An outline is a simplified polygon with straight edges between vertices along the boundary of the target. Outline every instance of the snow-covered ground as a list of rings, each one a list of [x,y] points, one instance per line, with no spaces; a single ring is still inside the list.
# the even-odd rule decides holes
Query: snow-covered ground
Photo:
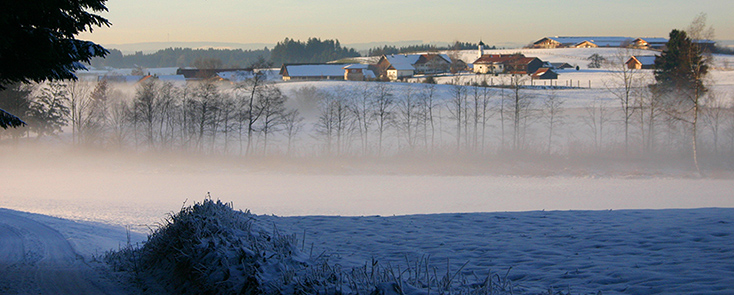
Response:
[[[734,209],[715,209],[711,208],[734,208],[734,181],[728,179],[675,177],[668,175],[631,177],[591,175],[584,176],[564,175],[529,177],[473,174],[376,174],[350,170],[294,172],[252,169],[245,165],[174,158],[107,157],[103,154],[66,154],[62,151],[31,151],[2,154],[0,207],[64,218],[27,215],[50,226],[65,236],[88,261],[106,251],[128,243],[127,229],[131,229],[130,242],[138,242],[170,212],[176,212],[186,202],[200,201],[209,191],[213,197],[232,203],[236,209],[251,209],[264,226],[299,235],[306,253],[329,255],[329,260],[346,268],[360,266],[373,258],[396,266],[427,258],[432,266],[444,272],[448,262],[452,272],[468,262],[462,274],[484,276],[490,271],[503,275],[509,270],[509,277],[520,291],[535,293],[550,287],[578,294],[592,293],[600,290],[605,294],[731,294],[734,290],[734,239]],[[23,160],[27,154],[35,155],[35,162]]]
[[[6,145],[0,150],[0,209],[0,233],[11,237],[22,230],[2,224],[5,214],[16,214],[56,229],[89,264],[106,251],[145,240],[145,235],[170,213],[211,193],[212,197],[233,203],[235,209],[250,209],[262,224],[298,235],[305,253],[322,254],[346,268],[363,265],[372,258],[395,265],[426,259],[440,271],[456,271],[466,262],[462,275],[508,274],[519,290],[537,294],[550,287],[575,294],[687,294],[734,294],[734,180],[726,173],[695,177],[689,171],[620,169],[609,167],[554,171],[552,166],[536,173],[501,173],[502,168],[491,172],[456,169],[456,165],[431,167],[431,163],[409,166],[324,161],[309,164],[205,158],[82,151],[71,151],[68,146],[52,144],[51,149]],[[582,108],[595,98],[609,98],[602,85],[606,78],[603,71],[586,68],[586,57],[594,53],[613,56],[613,49],[521,50],[525,54],[553,62],[579,64],[582,69],[561,71],[560,85],[565,79],[592,89],[562,90],[569,108]],[[726,56],[716,56],[717,70],[711,72],[716,90],[728,95],[734,88],[734,72],[727,68],[734,60]],[[306,85],[330,90],[350,82],[297,82],[277,84],[287,93]],[[398,89],[422,87],[416,84],[395,83]],[[535,170],[531,163],[518,163],[516,169]],[[438,85],[443,97],[449,97],[449,85]],[[16,290],[6,286],[1,291]]]

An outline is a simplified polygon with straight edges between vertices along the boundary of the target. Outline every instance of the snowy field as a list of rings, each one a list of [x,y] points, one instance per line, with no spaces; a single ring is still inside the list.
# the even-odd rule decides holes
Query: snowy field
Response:
[[[24,214],[58,230],[89,260],[127,242],[126,229],[132,229],[131,242],[138,242],[168,214],[203,198],[209,191],[212,196],[234,204],[234,208],[253,212],[264,227],[298,235],[305,253],[329,256],[329,261],[347,268],[362,266],[373,259],[399,266],[425,259],[438,270],[455,272],[466,263],[460,274],[467,277],[486,276],[488,272],[509,276],[519,293],[536,294],[549,288],[574,294],[682,294],[731,294],[734,290],[734,228],[734,204],[734,181],[728,179],[657,176],[624,177],[614,176],[574,176],[524,177],[493,175],[444,175],[374,174],[354,172],[289,172],[251,169],[246,166],[179,159],[117,158],[94,154],[70,156],[60,151],[37,153],[34,162],[19,160],[30,153],[2,154],[3,169],[0,173],[0,207],[64,218]]]
[[[7,143],[0,147],[0,234],[12,232],[13,226],[2,222],[7,213],[32,219],[59,231],[89,263],[105,252],[130,242],[139,242],[169,214],[210,194],[212,198],[233,203],[235,209],[252,211],[263,226],[296,235],[305,253],[325,256],[346,269],[362,266],[373,259],[396,266],[426,261],[440,272],[458,272],[466,278],[486,276],[489,272],[510,278],[520,294],[537,294],[551,289],[573,294],[693,294],[734,294],[734,176],[725,170],[698,177],[683,165],[658,165],[646,170],[643,166],[598,164],[569,168],[505,162],[497,168],[473,169],[498,164],[492,161],[461,168],[441,163],[372,163],[319,159],[292,164],[276,159],[251,162],[242,159],[118,152],[72,151],[70,146],[53,142],[43,149]],[[617,51],[609,49],[510,50],[549,61],[579,64],[582,70],[562,70],[559,83],[569,80],[587,89],[560,90],[572,115],[597,98],[618,108],[603,86],[605,78],[602,70],[588,69],[586,57],[597,52],[610,58]],[[711,75],[714,89],[731,102],[734,91],[734,58],[718,55]],[[567,125],[557,144],[562,151],[572,145],[570,138],[586,139],[586,129],[578,123]],[[277,83],[288,94],[307,85],[331,91],[350,82]],[[620,124],[615,124],[609,132],[609,146],[620,145]],[[392,83],[398,92],[423,87],[417,84]],[[438,85],[438,96],[450,98],[451,85]],[[475,51],[461,52],[463,60],[470,60]],[[533,96],[544,97],[547,92],[537,91]],[[477,75],[464,75],[467,83]],[[542,127],[536,127],[537,134],[544,134]],[[438,77],[440,84],[451,79]],[[449,134],[444,141],[453,142]]]

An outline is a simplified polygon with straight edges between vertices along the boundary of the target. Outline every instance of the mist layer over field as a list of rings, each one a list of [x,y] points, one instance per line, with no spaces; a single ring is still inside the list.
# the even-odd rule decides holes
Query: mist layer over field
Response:
[[[652,102],[645,86],[652,81],[650,69],[637,72],[634,112],[625,121],[618,95],[621,86],[612,69],[591,69],[583,67],[589,54],[600,54],[612,60],[620,51],[605,49],[572,50],[526,50],[522,53],[549,61],[582,64],[581,70],[562,70],[554,88],[525,77],[464,74],[453,77],[434,77],[439,84],[330,81],[281,82],[272,74],[260,80],[172,83],[150,79],[138,84],[83,82],[52,86],[65,90],[76,107],[60,134],[38,136],[37,125],[0,132],[3,184],[0,188],[0,206],[39,213],[124,224],[149,225],[186,202],[211,195],[258,214],[297,215],[397,215],[427,213],[587,209],[731,207],[734,130],[730,92],[734,84],[728,56],[717,56],[698,130],[698,152],[702,175],[695,169],[691,155],[691,126],[683,120],[675,120]],[[38,85],[32,95],[50,94],[48,85]],[[460,52],[467,61],[475,51]]]
[[[258,161],[234,160],[230,158],[198,158],[187,156],[68,151],[63,148],[49,149],[28,148],[22,149],[6,148],[0,157],[4,167],[0,173],[3,184],[0,188],[0,207],[75,219],[134,226],[137,230],[146,231],[169,212],[177,210],[186,202],[200,200],[210,193],[212,197],[232,202],[236,209],[250,209],[254,214],[297,215],[338,215],[347,216],[428,214],[433,213],[556,210],[652,209],[667,208],[734,207],[734,199],[730,198],[734,185],[731,179],[688,178],[683,175],[607,175],[599,173],[540,175],[506,175],[495,173],[479,173],[450,166],[433,166],[425,173],[414,173],[405,163],[330,161],[304,160],[295,163],[282,160]]]

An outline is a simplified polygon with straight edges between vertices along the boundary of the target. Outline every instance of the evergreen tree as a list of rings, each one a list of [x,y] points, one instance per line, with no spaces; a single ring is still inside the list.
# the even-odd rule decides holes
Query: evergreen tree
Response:
[[[701,99],[707,90],[704,84],[704,78],[708,71],[709,60],[704,55],[704,50],[691,40],[685,31],[672,30],[665,50],[655,60],[655,76],[656,84],[652,87],[654,92],[662,94],[664,98],[662,102],[666,111],[672,118],[691,125],[691,141],[693,162],[696,170],[700,173],[700,168],[698,158],[698,138],[697,134],[699,113],[701,109]]]
[[[672,30],[669,36],[670,37],[665,50],[655,60],[655,78],[658,86],[673,90],[696,91],[702,93],[706,91],[703,81],[704,76],[708,73],[708,66],[702,50],[688,37],[686,31]]]
[[[99,12],[106,11],[105,0],[81,0],[71,1],[27,0],[25,1],[5,1],[0,10],[0,31],[4,35],[0,40],[0,90],[11,83],[50,80],[76,79],[74,72],[85,68],[81,62],[90,62],[91,58],[104,56],[109,52],[101,46],[92,42],[75,39],[76,35],[87,30],[91,32],[93,27],[109,26],[110,24],[105,18],[87,11]]]
[[[42,89],[40,94],[31,104],[31,114],[30,119],[31,123],[30,128],[37,133],[39,137],[46,135],[53,135],[61,131],[63,126],[66,126],[70,112],[68,105],[69,101],[68,91],[66,85],[58,82],[51,82]]]
[[[0,90],[0,127],[6,129],[9,127],[18,127],[26,124],[21,118],[27,117],[30,112],[30,103],[31,105],[30,96],[31,90],[26,86],[19,83],[8,86],[6,90]],[[12,134],[13,137],[20,136],[20,131]],[[11,114],[17,114],[19,117]]]

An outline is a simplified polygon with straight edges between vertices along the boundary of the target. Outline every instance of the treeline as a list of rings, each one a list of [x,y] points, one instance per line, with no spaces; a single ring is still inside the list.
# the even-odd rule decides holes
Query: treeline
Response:
[[[299,41],[287,38],[279,43],[271,50],[267,48],[259,50],[225,49],[213,49],[169,48],[161,50],[151,54],[140,52],[124,56],[121,51],[116,49],[111,49],[109,54],[104,59],[96,58],[92,60],[91,65],[96,68],[110,67],[115,68],[129,68],[184,67],[207,68],[236,68],[249,67],[255,65],[261,66],[265,65],[279,67],[284,63],[322,63],[345,58],[361,56],[355,49],[341,46],[338,40],[321,40],[317,38],[310,38],[305,42]]]
[[[19,116],[30,124],[25,127],[0,131],[0,137],[57,137],[63,130],[70,131],[73,144],[109,149],[180,151],[213,155],[282,156],[389,157],[400,155],[463,156],[511,159],[526,161],[553,159],[560,161],[649,159],[660,165],[679,165],[687,168],[686,154],[690,151],[691,125],[673,115],[665,97],[657,96],[646,87],[635,88],[634,116],[622,112],[615,100],[595,99],[570,111],[563,94],[556,90],[530,90],[523,87],[526,77],[501,77],[500,87],[491,87],[485,82],[468,85],[457,79],[446,85],[433,84],[347,83],[328,88],[304,86],[285,93],[276,85],[257,78],[238,84],[203,82],[179,86],[154,80],[138,84],[133,92],[125,93],[104,81],[95,83],[75,82],[38,84],[35,89],[12,87],[1,94],[0,107]],[[699,114],[698,136],[699,160],[707,167],[732,169],[734,150],[734,108],[724,103],[726,98],[710,92]]]
[[[361,56],[355,49],[342,46],[338,40],[322,40],[318,38],[310,38],[305,42],[288,38],[285,38],[271,50],[267,48],[255,50],[229,49],[213,49],[169,48],[149,54],[141,52],[125,55],[119,50],[113,48],[105,58],[93,58],[90,65],[96,68],[149,68],[172,67],[216,68],[239,68],[264,65],[279,67],[285,63],[322,63],[347,58]],[[425,44],[400,47],[390,46],[377,47],[369,50],[369,56],[376,56],[387,54],[449,50],[460,50],[477,49],[477,43],[457,42],[443,46],[429,45]],[[487,49],[495,49],[494,46]]]
[[[233,86],[210,81],[177,86],[169,82],[165,83],[152,79],[138,84],[131,98],[106,80],[94,83],[84,82],[53,82],[32,86],[13,86],[2,92],[0,106],[16,114],[27,122],[28,126],[2,131],[0,135],[14,138],[29,137],[33,132],[37,138],[57,137],[66,127],[70,127],[73,145],[111,149],[160,150],[171,151],[176,150],[207,154],[234,154],[243,155],[268,152],[269,143],[274,134],[284,132],[291,139],[297,132],[302,119],[297,111],[285,109],[286,98],[274,84],[266,83],[263,75],[257,75],[250,80]]]
[[[305,42],[297,41],[293,39],[285,38],[283,42],[278,42],[271,52],[271,61],[276,67],[286,63],[322,63],[347,58],[361,56],[358,52],[352,48],[342,47],[338,40],[331,40],[327,39],[323,41],[317,38],[310,38]]]
[[[104,59],[96,58],[92,60],[91,65],[96,68],[112,67],[113,68],[130,68],[141,67],[145,68],[168,67],[188,67],[215,66],[221,68],[236,68],[247,67],[262,59],[267,60],[270,58],[270,50],[266,48],[259,50],[225,49],[211,49],[171,48],[167,48],[151,54],[146,54],[139,52],[129,55],[123,55],[122,52],[116,49],[111,49],[109,54]]]
[[[462,42],[457,41],[453,44],[449,44],[445,46],[439,46],[427,44],[413,45],[405,46],[401,47],[391,46],[386,45],[381,47],[377,47],[373,48],[368,51],[368,56],[379,56],[383,55],[407,53],[418,52],[430,52],[450,50],[467,50],[478,49],[478,43]],[[485,48],[488,49],[496,49],[495,46]]]

